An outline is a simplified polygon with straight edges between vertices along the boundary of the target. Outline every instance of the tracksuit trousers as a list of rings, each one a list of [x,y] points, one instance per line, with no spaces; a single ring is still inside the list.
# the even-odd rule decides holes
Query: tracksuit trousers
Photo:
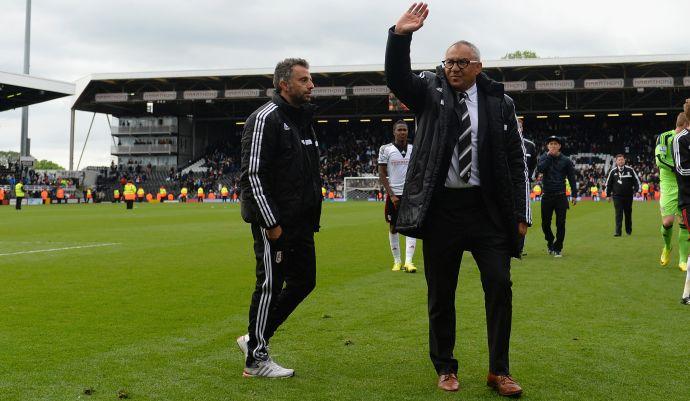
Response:
[[[268,358],[267,346],[270,339],[278,328],[315,287],[316,279],[316,266],[313,225],[307,224],[300,224],[293,226],[281,226],[283,230],[282,236],[274,241],[268,239],[266,230],[258,225],[252,223],[251,228],[254,240],[254,250],[256,258],[256,284],[250,305],[248,330],[249,338],[248,348],[249,352],[245,366],[250,367],[257,360],[264,360]]]
[[[632,207],[633,197],[613,196],[613,200],[615,211],[615,234],[620,235],[622,234],[623,217],[625,216],[625,227],[627,235],[632,233]]]
[[[560,252],[562,251],[566,230],[566,214],[569,207],[567,196],[564,193],[560,194],[544,194],[541,203],[542,227],[547,245],[549,250]],[[555,210],[556,217],[556,234],[555,238],[551,228],[552,216]]]

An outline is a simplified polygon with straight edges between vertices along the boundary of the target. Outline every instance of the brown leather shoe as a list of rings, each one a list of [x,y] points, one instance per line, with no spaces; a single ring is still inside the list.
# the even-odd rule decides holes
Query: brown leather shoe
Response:
[[[459,387],[457,376],[455,373],[449,373],[447,374],[443,374],[439,375],[438,387],[445,391],[458,391]]]
[[[513,397],[519,397],[523,391],[521,387],[511,376],[507,375],[496,375],[490,372],[487,377],[487,385],[497,390],[498,394],[502,396]]]

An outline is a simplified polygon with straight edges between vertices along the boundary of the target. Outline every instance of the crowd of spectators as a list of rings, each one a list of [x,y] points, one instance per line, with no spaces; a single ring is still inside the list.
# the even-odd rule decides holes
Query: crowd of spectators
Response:
[[[236,193],[239,186],[240,156],[240,151],[239,144],[234,144],[230,141],[226,141],[211,145],[206,149],[203,166],[202,164],[203,171],[184,174],[178,172],[171,176],[171,179],[188,188],[196,188],[203,187],[206,194],[212,191],[218,193],[223,185],[226,185],[231,194]]]
[[[75,180],[71,178],[65,178],[56,173],[50,172],[38,172],[32,169],[30,169],[23,174],[20,166],[16,163],[11,163],[6,166],[0,166],[0,185],[8,185],[12,187],[21,179],[22,183],[26,186],[49,186],[54,187],[61,186],[65,187],[75,185]]]
[[[136,145],[156,145],[175,144],[174,140],[170,138],[157,138],[159,139],[153,138],[138,138],[134,140],[133,144]],[[118,141],[118,145],[122,145],[122,141]]]
[[[659,179],[658,170],[654,162],[654,150],[656,134],[671,128],[664,126],[665,121],[650,119],[611,119],[573,120],[560,119],[538,120],[531,119],[524,123],[524,135],[536,143],[539,155],[545,151],[544,142],[550,135],[558,135],[563,141],[563,153],[570,156],[577,154],[602,154],[614,156],[619,153],[626,155],[627,163],[635,169],[641,181],[656,185]],[[380,146],[393,141],[391,126],[372,124],[315,125],[321,153],[321,169],[323,184],[327,191],[342,196],[344,178],[354,176],[377,176],[377,159]],[[184,174],[175,167],[159,170],[150,164],[144,165],[134,160],[121,160],[121,164],[111,163],[110,167],[101,169],[99,184],[114,184],[131,179],[138,186],[152,179],[162,180],[164,185],[178,188],[185,186],[191,190],[201,187],[207,192],[217,192],[222,185],[226,185],[232,193],[237,191],[240,167],[240,142],[236,139],[214,144],[207,149],[202,171]],[[604,192],[608,166],[603,166],[599,158],[590,164],[579,161],[577,175],[578,195],[586,195],[593,184]],[[35,184],[56,185],[61,181],[55,174],[31,172],[23,178],[27,185]],[[0,185],[14,185],[20,167],[15,163],[7,166],[0,166]],[[414,125],[410,124],[410,137],[414,136]]]
[[[637,173],[641,182],[657,185],[659,181],[659,175],[654,159],[654,151],[656,136],[664,131],[673,127],[670,123],[668,127],[660,126],[662,122],[649,119],[631,120],[607,120],[603,121],[594,119],[573,121],[562,120],[542,121],[531,121],[524,124],[524,135],[535,142],[539,153],[545,151],[544,142],[550,135],[558,135],[563,141],[563,153],[570,156],[583,153],[604,154],[614,156],[622,153],[626,158],[626,164],[632,167]],[[578,195],[583,196],[589,195],[589,191],[592,186],[597,186],[600,191],[606,191],[605,185],[608,169],[598,163],[581,165],[577,170],[576,175],[578,183]]]
[[[375,126],[365,126],[355,131],[347,128],[340,130],[331,130],[324,128],[318,133],[321,151],[321,169],[323,185],[328,192],[342,193],[343,178],[357,176],[378,175],[377,170],[378,153],[380,146],[393,140],[391,130]]]

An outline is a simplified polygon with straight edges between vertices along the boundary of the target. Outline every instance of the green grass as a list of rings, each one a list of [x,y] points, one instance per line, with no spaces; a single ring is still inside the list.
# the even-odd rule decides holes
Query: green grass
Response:
[[[321,233],[316,235],[318,287],[277,333],[271,343],[275,359],[297,371],[296,377],[286,380],[242,379],[243,361],[233,339],[246,331],[248,306],[255,277],[249,227],[242,222],[237,205],[143,205],[128,213],[122,205],[27,206],[19,214],[11,207],[0,207],[0,254],[114,242],[118,245],[39,253],[0,256],[0,400],[116,400],[118,390],[125,389],[132,400],[427,400],[432,399],[499,400],[484,384],[488,364],[482,289],[474,260],[466,253],[458,288],[458,344],[460,394],[442,394],[435,386],[436,376],[428,357],[426,296],[421,249],[415,258],[420,274],[390,273],[391,259],[381,203],[325,204]],[[528,234],[526,259],[513,262],[514,318],[511,352],[512,373],[525,388],[525,400],[683,400],[688,398],[685,375],[690,354],[687,343],[690,309],[678,303],[685,275],[676,268],[658,267],[660,246],[658,203],[634,203],[634,236],[613,239],[613,205],[587,202],[570,209],[563,259],[547,257],[538,220]],[[94,389],[92,395],[83,394],[86,388]]]

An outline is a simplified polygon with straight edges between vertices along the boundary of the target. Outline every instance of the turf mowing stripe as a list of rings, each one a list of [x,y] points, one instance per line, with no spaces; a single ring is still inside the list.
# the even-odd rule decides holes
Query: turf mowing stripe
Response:
[[[46,252],[61,251],[65,250],[78,249],[109,246],[119,245],[119,243],[106,243],[104,244],[99,244],[79,246],[59,248],[40,250],[27,251],[8,253],[0,254],[0,256],[7,256],[24,254],[28,254]]]

